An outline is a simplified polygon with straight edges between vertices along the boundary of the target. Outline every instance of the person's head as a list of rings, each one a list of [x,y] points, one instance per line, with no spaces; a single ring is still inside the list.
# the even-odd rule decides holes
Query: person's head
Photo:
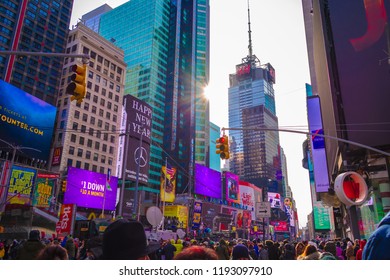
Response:
[[[305,249],[305,244],[301,242],[298,242],[295,247],[296,255],[297,256],[301,255],[301,253],[302,255]]]
[[[337,254],[335,242],[331,241],[329,241],[325,244],[324,249],[324,251],[327,252],[331,253],[333,256],[337,256]]]
[[[174,260],[218,260],[218,256],[215,251],[215,250],[203,246],[199,246],[195,245],[193,246],[187,247],[184,249],[174,257]]]
[[[235,260],[250,260],[249,254],[249,250],[248,249],[245,245],[241,244],[237,244],[237,245],[233,247],[232,254],[232,259]]]
[[[39,242],[40,238],[40,234],[39,230],[31,230],[29,234],[29,240],[38,240]]]
[[[159,243],[149,245],[146,236],[143,225],[138,221],[123,219],[119,219],[108,226],[103,235],[103,254],[102,258],[106,260],[126,260],[149,259],[148,254],[149,254],[155,251],[159,248]]]
[[[308,256],[313,253],[317,252],[317,247],[311,244],[308,244],[305,249],[303,253],[303,256]]]
[[[68,254],[66,249],[59,245],[47,245],[47,246],[43,248],[40,252],[37,257],[38,260],[68,260]]]

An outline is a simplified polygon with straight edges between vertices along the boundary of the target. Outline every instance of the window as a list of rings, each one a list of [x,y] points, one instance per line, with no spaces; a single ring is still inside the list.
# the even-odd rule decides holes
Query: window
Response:
[[[104,167],[100,167],[100,171],[99,172],[103,174],[104,174]]]
[[[106,156],[102,155],[101,158],[101,163],[105,164],[106,162]]]
[[[90,117],[90,123],[91,125],[95,125],[95,117]]]
[[[77,155],[78,157],[82,157],[83,153],[83,150],[80,148],[78,148]]]
[[[94,90],[95,92],[99,93],[99,89],[100,89],[98,85],[95,85]]]
[[[84,163],[84,170],[89,170],[89,163]]]
[[[101,128],[103,123],[102,120],[99,119],[98,122],[98,127]]]
[[[84,133],[86,132],[86,127],[87,126],[83,125],[81,127],[81,132]]]
[[[71,134],[71,142],[75,143],[76,141],[76,135],[75,134]]]
[[[92,166],[92,171],[95,172],[97,172],[97,166],[95,165]]]
[[[76,168],[81,168],[81,161],[76,161]]]
[[[90,159],[91,157],[91,152],[90,151],[86,151],[86,159]]]
[[[93,136],[94,132],[94,129],[93,128],[89,128],[89,135]]]
[[[76,110],[75,109],[74,118],[79,119],[80,115],[80,112]]]
[[[95,149],[98,150],[99,150],[100,146],[100,142],[96,141],[95,144]]]
[[[92,106],[92,113],[96,114],[97,108],[96,106]]]
[[[101,106],[105,106],[105,100],[102,98],[101,97],[100,104]]]
[[[98,102],[98,96],[94,95],[93,98],[93,102],[96,103]]]
[[[104,129],[107,131],[109,131],[109,124],[110,123],[106,122],[105,123]]]
[[[88,139],[87,142],[87,147],[92,148],[92,143],[93,143],[91,139]]]
[[[84,137],[80,137],[79,139],[79,143],[80,145],[84,145],[85,138]]]
[[[106,112],[106,119],[110,120],[111,116],[110,112]]]
[[[108,141],[108,133],[104,133],[104,141]]]
[[[110,154],[114,154],[114,147],[112,146],[110,146],[109,151]]]
[[[103,152],[107,152],[107,145],[105,144],[102,145],[102,150]]]
[[[72,129],[76,131],[77,131],[78,127],[78,123],[74,122],[73,123]]]
[[[69,146],[69,153],[70,155],[74,155],[74,147],[73,146]]]
[[[111,110],[112,106],[112,103],[111,102],[107,102],[107,108]]]
[[[103,109],[99,109],[99,116],[103,117],[104,115],[104,110]]]
[[[103,57],[99,55],[98,56],[97,62],[98,61],[100,63],[104,62],[103,61]]]
[[[115,143],[115,137],[113,134],[110,138],[110,142],[113,143]]]
[[[88,115],[84,113],[82,119],[83,121],[87,122],[88,120]]]
[[[94,159],[94,161],[98,161],[98,153],[94,153],[93,161]]]

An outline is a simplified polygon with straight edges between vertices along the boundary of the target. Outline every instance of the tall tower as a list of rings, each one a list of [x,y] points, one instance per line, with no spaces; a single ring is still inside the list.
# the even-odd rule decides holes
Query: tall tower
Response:
[[[0,3],[0,49],[14,51],[58,53],[65,53],[67,40],[68,30],[72,10],[73,0],[67,0],[61,1],[23,0],[17,1],[7,0]],[[1,79],[55,106],[56,104],[63,62],[63,57],[28,56],[14,55],[0,55],[0,79]]]
[[[236,65],[236,73],[229,75],[230,86],[228,92],[229,127],[233,128],[244,127],[259,127],[264,126],[277,128],[278,124],[276,113],[273,84],[275,83],[275,71],[270,63],[261,65],[259,60],[253,53],[251,36],[250,9],[248,3],[248,15],[249,53],[240,64]],[[276,171],[280,170],[279,137],[278,132],[250,131],[230,130],[229,134],[231,142],[231,149],[230,170],[234,173],[239,175],[241,179],[259,185],[263,185],[265,179],[275,180]]]
[[[164,148],[182,169],[178,167],[177,188],[178,193],[191,192],[192,176],[195,162],[207,166],[209,165],[209,104],[204,95],[204,89],[209,79],[209,0],[185,1],[171,1],[171,12],[169,42],[167,86],[166,104],[168,109],[165,115],[165,121]]]
[[[99,33],[108,40],[114,40],[115,44],[124,50],[127,66],[126,75],[125,94],[131,94],[148,103],[153,108],[153,119],[151,153],[149,176],[149,185],[156,189],[160,184],[161,167],[167,156],[170,165],[177,167],[177,189],[179,193],[185,190],[190,191],[192,172],[195,161],[207,165],[208,159],[209,123],[208,102],[203,96],[203,89],[208,82],[209,57],[209,0],[188,1],[158,0],[132,0],[100,16]]]

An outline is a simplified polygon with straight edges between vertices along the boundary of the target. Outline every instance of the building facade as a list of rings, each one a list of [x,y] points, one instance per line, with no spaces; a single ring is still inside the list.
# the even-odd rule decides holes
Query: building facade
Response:
[[[124,55],[123,51],[79,22],[76,27],[69,32],[68,43],[66,53],[88,54],[90,58],[87,68],[87,92],[83,101],[80,105],[70,101],[71,95],[67,94],[66,88],[70,81],[70,77],[72,73],[71,66],[75,64],[83,65],[81,59],[65,58],[57,106],[58,110],[57,125],[53,148],[62,150],[61,160],[58,165],[52,166],[53,171],[65,172],[69,166],[100,173],[107,174],[109,168],[112,174],[117,174],[116,169],[122,111],[122,105],[124,88],[126,64],[124,62]]]
[[[212,147],[216,147],[216,140],[221,136],[220,127],[215,124],[211,122],[210,123],[210,141],[209,146]],[[212,169],[219,171],[221,171],[221,160],[219,155],[214,152],[213,148],[210,148],[210,156],[209,167]]]

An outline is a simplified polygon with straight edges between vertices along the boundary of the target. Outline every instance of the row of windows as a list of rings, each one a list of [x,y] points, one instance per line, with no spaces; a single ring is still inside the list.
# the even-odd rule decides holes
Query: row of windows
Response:
[[[105,60],[102,56],[95,54],[97,53],[91,50],[90,52],[89,48],[85,47],[83,47],[83,54],[89,54],[91,58],[91,59],[95,60],[97,56],[97,62],[102,63],[105,65],[103,66],[110,68],[110,70],[115,71],[120,75],[122,74],[123,70],[122,68],[113,63],[106,59]]]
[[[100,156],[100,162],[104,164],[109,163],[107,164],[112,165],[113,161],[113,159],[112,157],[108,157],[108,158],[104,155],[100,155],[97,153],[93,153],[93,158],[92,156],[92,152],[88,150],[86,150],[85,153],[85,158],[87,159],[91,159],[94,161],[98,162]],[[77,148],[77,153],[74,152],[76,152],[76,148],[73,146],[69,146],[69,150],[68,151],[69,155],[78,155],[76,156],[82,158],[84,154],[84,150],[81,148]]]
[[[104,174],[105,174],[105,168],[102,166],[99,167],[99,172],[98,170],[98,166],[96,165],[92,165],[92,170],[90,171],[97,172]],[[82,168],[82,162],[77,160],[75,166],[77,168]],[[86,162],[84,162],[84,170],[89,170],[90,168],[90,164]],[[73,161],[72,159],[68,159],[67,161],[67,165],[69,166],[73,166]]]

